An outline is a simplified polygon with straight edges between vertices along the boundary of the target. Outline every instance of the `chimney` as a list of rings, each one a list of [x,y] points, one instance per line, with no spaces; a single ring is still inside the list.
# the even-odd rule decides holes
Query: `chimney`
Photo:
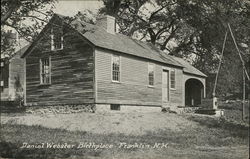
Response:
[[[116,32],[116,26],[115,17],[107,15],[104,16],[100,18],[97,18],[96,25],[103,27],[107,32],[111,34],[115,34]]]

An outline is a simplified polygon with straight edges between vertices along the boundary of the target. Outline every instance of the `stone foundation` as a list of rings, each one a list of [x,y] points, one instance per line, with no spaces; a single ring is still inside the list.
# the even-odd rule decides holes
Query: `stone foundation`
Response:
[[[110,104],[96,104],[96,112],[141,112],[145,113],[150,112],[160,112],[162,111],[162,107],[158,106],[147,106],[131,105],[120,105],[120,110],[111,110],[111,108]]]
[[[191,113],[195,113],[199,108],[200,107],[178,107],[176,112],[179,114]]]
[[[39,114],[45,114],[49,113],[58,114],[67,114],[72,113],[87,112],[94,113],[95,111],[95,105],[93,104],[83,104],[79,105],[66,105],[48,106],[26,106],[26,113]]]

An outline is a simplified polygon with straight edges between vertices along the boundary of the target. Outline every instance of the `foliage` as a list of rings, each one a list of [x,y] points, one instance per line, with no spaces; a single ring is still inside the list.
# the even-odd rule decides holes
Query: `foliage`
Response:
[[[243,58],[245,62],[249,61],[250,29],[250,1],[246,0],[239,1],[227,0],[202,0],[204,1],[196,0],[138,0],[133,1],[129,0],[118,0],[114,1],[110,0],[103,0],[104,6],[100,11],[101,14],[109,14],[115,16],[117,19],[120,30],[121,33],[142,40],[147,41],[155,45],[164,51],[170,54],[191,59],[193,65],[202,71],[206,74],[215,73],[217,70],[218,65],[222,48],[222,45],[225,34],[228,30],[228,22],[230,24],[236,39],[238,46],[242,53]],[[222,69],[219,79],[219,95],[224,94],[227,92],[233,92],[240,89],[242,81],[242,71],[237,71],[243,68],[231,37],[228,32],[228,35]],[[214,78],[212,81],[207,81],[210,83],[209,93],[212,90]]]
[[[74,16],[74,20],[75,19],[86,22],[91,24],[95,24],[96,20],[96,16],[92,11],[88,10],[83,10],[85,11],[80,11]]]
[[[12,54],[14,50],[14,46],[17,42],[15,40],[9,41],[8,36],[7,30],[11,29],[16,31],[19,35],[19,38],[23,38],[27,40],[28,41],[30,41],[36,36],[43,26],[48,20],[52,13],[53,3],[54,5],[55,0],[38,0],[34,1],[30,0],[1,0],[1,53],[8,54]]]

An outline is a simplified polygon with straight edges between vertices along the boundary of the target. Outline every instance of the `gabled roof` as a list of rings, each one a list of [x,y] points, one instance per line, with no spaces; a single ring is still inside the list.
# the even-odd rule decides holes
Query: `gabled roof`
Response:
[[[30,44],[26,45],[18,50],[14,52],[14,53],[9,56],[5,58],[1,58],[2,61],[2,59],[9,60],[10,60],[14,58],[18,58],[22,57],[25,52],[26,52],[30,45],[28,45]]]
[[[188,62],[181,58],[177,57],[172,56],[174,57],[173,58],[177,61],[183,66],[184,66],[183,71],[183,72],[196,75],[200,76],[207,77],[206,75],[193,66]]]
[[[184,68],[184,72],[190,73],[196,75],[204,77],[206,77],[206,75],[201,72],[192,66],[192,65],[185,61],[179,58],[173,57],[175,56],[168,55],[157,48],[153,45],[149,43],[138,41],[140,40],[135,40],[127,36],[118,33],[112,34],[109,33],[103,28],[99,26],[76,20],[73,21],[69,24],[66,17],[61,15],[56,14],[52,17],[57,17],[59,18],[75,30],[84,38],[93,45],[97,47],[114,51],[143,58],[148,59],[169,65],[173,65],[172,66]],[[22,57],[26,56],[30,49],[30,47],[27,51]]]
[[[84,37],[88,40],[94,45],[98,47],[107,49],[135,56],[144,58],[149,59],[163,63],[176,66],[179,67],[183,67],[179,63],[175,61],[172,57],[168,55],[164,55],[161,51],[151,44],[150,43],[142,42],[138,40],[135,40],[124,35],[116,33],[117,34],[111,34],[107,32],[101,27],[84,22],[80,21],[72,21],[70,25],[74,28]]]
[[[21,56],[19,57],[23,56],[23,55],[27,50],[29,48],[30,44],[29,44],[27,45],[26,45],[14,53],[11,58],[15,57],[16,56]]]

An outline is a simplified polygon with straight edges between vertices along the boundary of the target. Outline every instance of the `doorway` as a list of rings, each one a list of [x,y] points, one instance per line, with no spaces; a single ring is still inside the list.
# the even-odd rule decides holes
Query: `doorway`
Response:
[[[185,106],[197,106],[201,104],[201,99],[202,99],[204,95],[203,91],[204,93],[204,87],[201,81],[191,78],[193,79],[188,79],[185,83]]]
[[[169,101],[169,71],[165,70],[163,70],[162,77],[162,99],[163,103],[168,103]]]

